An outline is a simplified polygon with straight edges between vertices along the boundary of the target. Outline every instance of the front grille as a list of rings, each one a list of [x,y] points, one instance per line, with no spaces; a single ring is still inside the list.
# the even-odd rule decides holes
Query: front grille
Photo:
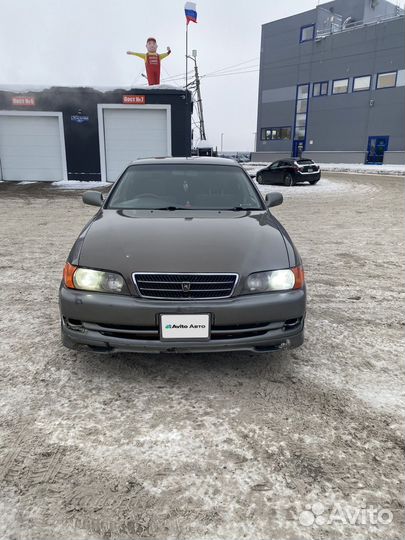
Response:
[[[210,273],[182,274],[133,273],[133,278],[136,285],[141,296],[148,298],[189,300],[194,299],[225,298],[231,296],[236,285],[238,274]]]

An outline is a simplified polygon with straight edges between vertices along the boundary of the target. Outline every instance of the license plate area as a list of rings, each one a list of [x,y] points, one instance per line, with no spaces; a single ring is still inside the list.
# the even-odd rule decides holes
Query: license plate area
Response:
[[[210,314],[161,314],[159,323],[160,331],[160,339],[163,341],[174,341],[178,340],[185,341],[206,341],[210,339],[210,335],[211,319]]]

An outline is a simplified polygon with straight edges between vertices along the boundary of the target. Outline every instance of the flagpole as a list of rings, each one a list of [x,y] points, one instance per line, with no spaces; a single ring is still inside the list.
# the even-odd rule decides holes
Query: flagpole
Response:
[[[186,21],[186,88],[187,90],[188,80],[188,21]]]
[[[186,75],[185,79],[186,83],[185,88],[186,96],[185,94],[186,112],[186,117],[187,119],[188,109],[188,20],[186,20],[186,59],[185,57],[186,63]],[[186,122],[186,126],[188,126],[187,120]]]

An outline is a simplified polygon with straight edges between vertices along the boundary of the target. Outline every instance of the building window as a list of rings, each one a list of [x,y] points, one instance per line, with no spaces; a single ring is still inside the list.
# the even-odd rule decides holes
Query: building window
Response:
[[[356,77],[353,80],[353,92],[361,91],[370,90],[371,84],[371,75],[366,76]]]
[[[262,128],[261,131],[261,140],[271,140],[271,130],[266,128]]]
[[[298,100],[302,99],[306,99],[308,98],[309,90],[309,84],[306,84],[298,86],[297,98]]]
[[[343,94],[348,92],[349,80],[350,79],[341,79],[339,80],[335,80],[333,81],[332,90],[332,94]]]
[[[328,93],[328,88],[329,84],[327,80],[323,82],[318,82],[313,84],[313,97],[317,97],[327,95]]]
[[[392,72],[381,73],[377,75],[377,83],[376,88],[378,89],[387,88],[391,88],[396,86],[397,72],[396,71]]]
[[[299,113],[306,113],[307,111],[307,99],[301,99],[297,101],[297,105],[296,112]]]
[[[296,114],[296,126],[301,126],[305,127],[306,123],[306,119],[307,115],[305,114]]]
[[[262,128],[261,133],[261,140],[291,140],[291,127],[277,127],[275,128]]]
[[[327,95],[328,93],[328,89],[329,85],[328,80],[324,82],[314,83],[313,88],[313,95],[314,97]]]
[[[297,140],[304,140],[305,138],[306,130],[306,126],[300,127],[297,126],[295,129],[294,139]]]
[[[281,128],[280,129],[280,136],[281,140],[290,140],[291,138],[291,127],[283,127]]]
[[[300,34],[300,43],[308,41],[312,41],[314,39],[315,31],[315,24],[305,26],[301,27]]]
[[[296,108],[295,113],[294,136],[294,140],[299,141],[305,141],[306,134],[307,118],[308,105],[309,95],[309,88],[310,86],[308,82],[307,84],[298,85],[297,90]]]

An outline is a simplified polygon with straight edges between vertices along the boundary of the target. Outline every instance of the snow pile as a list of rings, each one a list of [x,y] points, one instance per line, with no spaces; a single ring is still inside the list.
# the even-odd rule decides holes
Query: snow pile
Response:
[[[248,174],[252,177],[256,176],[256,173],[261,169],[268,166],[271,163],[261,162],[250,162],[248,163],[243,163],[241,164]]]
[[[77,189],[81,190],[86,189],[86,190],[93,189],[99,189],[107,186],[111,186],[113,184],[108,182],[94,181],[59,181],[57,182],[52,182],[52,187],[64,189]]]
[[[346,172],[350,173],[365,174],[400,175],[405,175],[405,165],[390,165],[386,164],[378,165],[356,164],[334,163],[326,163],[324,164],[320,163],[321,169],[325,171]]]

